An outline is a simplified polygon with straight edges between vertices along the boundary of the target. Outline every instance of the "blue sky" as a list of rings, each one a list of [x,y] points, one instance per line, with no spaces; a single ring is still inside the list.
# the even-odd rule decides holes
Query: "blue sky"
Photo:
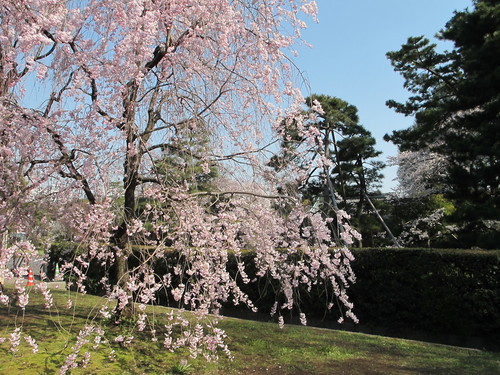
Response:
[[[358,107],[361,124],[371,131],[377,141],[377,149],[383,151],[382,159],[397,153],[395,146],[383,140],[383,135],[394,130],[406,128],[412,124],[413,120],[396,113],[385,106],[385,101],[389,99],[404,101],[409,95],[403,87],[403,79],[392,67],[384,53],[399,49],[409,36],[424,35],[432,40],[434,36],[452,16],[454,10],[472,9],[472,0],[316,0],[319,10],[319,24],[309,23],[309,28],[303,32],[304,39],[313,45],[313,49],[301,48],[296,63],[307,79],[309,87],[304,90],[304,94],[317,93],[339,97]],[[382,190],[388,192],[395,186],[396,167],[384,169],[385,178]],[[441,46],[450,49],[452,44]]]

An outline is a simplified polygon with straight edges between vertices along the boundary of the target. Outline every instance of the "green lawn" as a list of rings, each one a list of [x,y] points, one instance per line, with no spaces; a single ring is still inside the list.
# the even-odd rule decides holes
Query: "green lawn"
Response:
[[[84,369],[73,369],[71,374],[284,374],[296,375],[303,374],[399,374],[403,375],[418,374],[482,374],[487,375],[500,374],[500,353],[494,353],[392,338],[296,326],[286,326],[282,330],[276,324],[248,321],[226,318],[219,324],[229,335],[228,343],[234,357],[231,362],[222,352],[218,363],[208,363],[199,358],[183,365],[188,356],[187,352],[171,353],[162,348],[161,340],[152,343],[150,334],[134,331],[128,321],[118,327],[105,322],[113,334],[134,335],[134,344],[122,346],[116,343],[110,343],[93,352],[89,365]],[[4,337],[17,325],[24,321],[23,337],[29,334],[37,340],[39,347],[38,354],[30,354],[30,347],[24,343],[16,354],[10,353],[8,340],[0,345],[0,374],[56,374],[75,343],[74,334],[94,317],[102,302],[103,298],[73,294],[74,306],[71,310],[66,308],[67,291],[54,291],[54,298],[57,308],[46,310],[39,292],[32,291],[30,298],[31,302],[24,315],[18,313],[17,309],[0,308],[0,337]],[[172,310],[155,306],[155,325],[159,331],[167,321],[165,312]]]

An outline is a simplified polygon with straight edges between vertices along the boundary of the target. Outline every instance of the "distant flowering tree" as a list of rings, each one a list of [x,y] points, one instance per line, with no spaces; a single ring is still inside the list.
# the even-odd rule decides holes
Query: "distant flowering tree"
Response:
[[[436,153],[428,150],[421,150],[417,151],[401,151],[395,156],[389,158],[389,164],[398,167],[397,176],[398,185],[396,192],[398,196],[415,198],[437,193],[442,193],[448,190],[445,184],[447,173],[448,162],[445,156]]]
[[[398,242],[405,246],[409,246],[424,243],[429,247],[431,246],[431,239],[441,236],[446,228],[444,224],[442,224],[442,220],[445,215],[445,208],[439,208],[426,217],[421,217],[406,223],[398,238]]]
[[[58,203],[51,213],[73,233],[82,250],[73,262],[62,265],[62,273],[71,274],[77,291],[84,293],[90,262],[100,265],[104,275],[99,282],[107,292],[106,302],[98,310],[103,319],[113,317],[118,323],[124,311],[136,314],[138,331],[149,330],[154,341],[163,340],[163,347],[170,350],[188,346],[192,356],[205,355],[211,359],[219,349],[229,352],[224,343],[225,334],[208,318],[192,325],[180,314],[172,313],[167,331],[159,337],[147,318],[146,305],[157,303],[159,290],[166,290],[173,299],[203,316],[218,312],[222,302],[253,304],[237,285],[250,282],[241,260],[238,264],[239,274],[237,280],[227,272],[228,250],[239,258],[242,248],[255,248],[259,276],[268,274],[278,282],[285,302],[275,307],[277,312],[294,307],[294,291],[322,280],[334,288],[333,300],[341,301],[350,317],[355,320],[345,289],[354,279],[349,263],[353,255],[342,245],[330,253],[331,235],[323,217],[311,214],[292,197],[272,190],[280,178],[265,166],[272,134],[281,133],[285,118],[297,122],[297,131],[314,138],[312,127],[302,128],[303,99],[295,84],[290,56],[304,26],[303,14],[316,18],[316,2],[305,0],[111,0],[107,1],[1,0],[0,18],[0,233],[29,230],[27,218],[31,217],[32,202],[49,198]],[[215,164],[221,181],[231,181],[207,192],[192,188],[194,173],[176,173],[176,178],[165,178],[169,171],[158,171],[158,163],[170,153],[179,157],[186,154],[199,171],[208,174]],[[96,319],[81,329],[71,353],[61,369],[61,374],[88,363],[90,355],[86,348],[97,349],[104,341],[105,324]],[[13,246],[2,243],[0,267],[6,265],[11,257],[19,254],[29,260],[36,251],[28,241]],[[182,263],[171,264],[164,274],[156,274],[153,266],[171,247],[179,252]],[[5,337],[14,352],[23,338],[36,351],[37,343],[23,332],[30,329],[22,326]],[[188,148],[187,142],[175,142],[187,130],[204,135],[203,146]],[[16,283],[16,300],[20,309],[29,309],[29,290]],[[37,286],[45,297],[47,309],[54,303],[44,283]],[[131,345],[133,336],[117,336],[113,341]],[[138,255],[133,243],[147,245],[147,249]],[[49,225],[50,217],[39,219],[38,225]],[[12,303],[8,296],[1,295],[0,303]],[[26,267],[13,271],[25,276]],[[138,199],[148,203],[138,209]]]

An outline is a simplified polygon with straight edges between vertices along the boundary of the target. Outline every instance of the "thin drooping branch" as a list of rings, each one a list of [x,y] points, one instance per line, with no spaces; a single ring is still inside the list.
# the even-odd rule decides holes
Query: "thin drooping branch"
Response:
[[[230,160],[237,157],[250,155],[251,154],[259,153],[265,150],[269,147],[278,142],[279,142],[279,139],[276,139],[259,148],[252,150],[244,151],[230,154],[226,155],[209,155],[214,158],[215,158],[214,161],[219,161]]]
[[[208,191],[190,193],[188,197],[192,198],[200,196],[213,196],[218,197],[228,195],[244,195],[262,198],[269,199],[285,199],[290,200],[295,202],[296,200],[294,197],[285,195],[273,194],[267,194],[244,191],[240,191],[234,190],[235,191],[212,192],[206,192]]]
[[[158,178],[146,176],[137,175],[137,182],[141,184],[148,183],[161,184],[161,182]]]

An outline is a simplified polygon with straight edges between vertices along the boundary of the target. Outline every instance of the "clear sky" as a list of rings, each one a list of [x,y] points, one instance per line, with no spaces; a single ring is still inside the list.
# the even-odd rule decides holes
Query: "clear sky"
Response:
[[[399,73],[395,72],[386,56],[386,52],[398,50],[408,37],[424,35],[433,41],[434,36],[453,15],[454,10],[472,9],[472,0],[316,0],[319,10],[319,24],[309,23],[309,28],[303,32],[304,39],[313,45],[313,49],[301,48],[296,63],[308,80],[309,87],[302,92],[306,95],[313,93],[336,96],[356,106],[359,111],[360,123],[370,130],[377,141],[377,149],[383,151],[382,160],[398,152],[394,145],[383,140],[384,134],[410,126],[414,121],[384,106],[387,99],[403,101],[409,96],[403,85],[403,79]],[[396,167],[384,169],[385,180],[382,190],[388,193],[395,185]],[[451,50],[453,45],[442,46]]]

